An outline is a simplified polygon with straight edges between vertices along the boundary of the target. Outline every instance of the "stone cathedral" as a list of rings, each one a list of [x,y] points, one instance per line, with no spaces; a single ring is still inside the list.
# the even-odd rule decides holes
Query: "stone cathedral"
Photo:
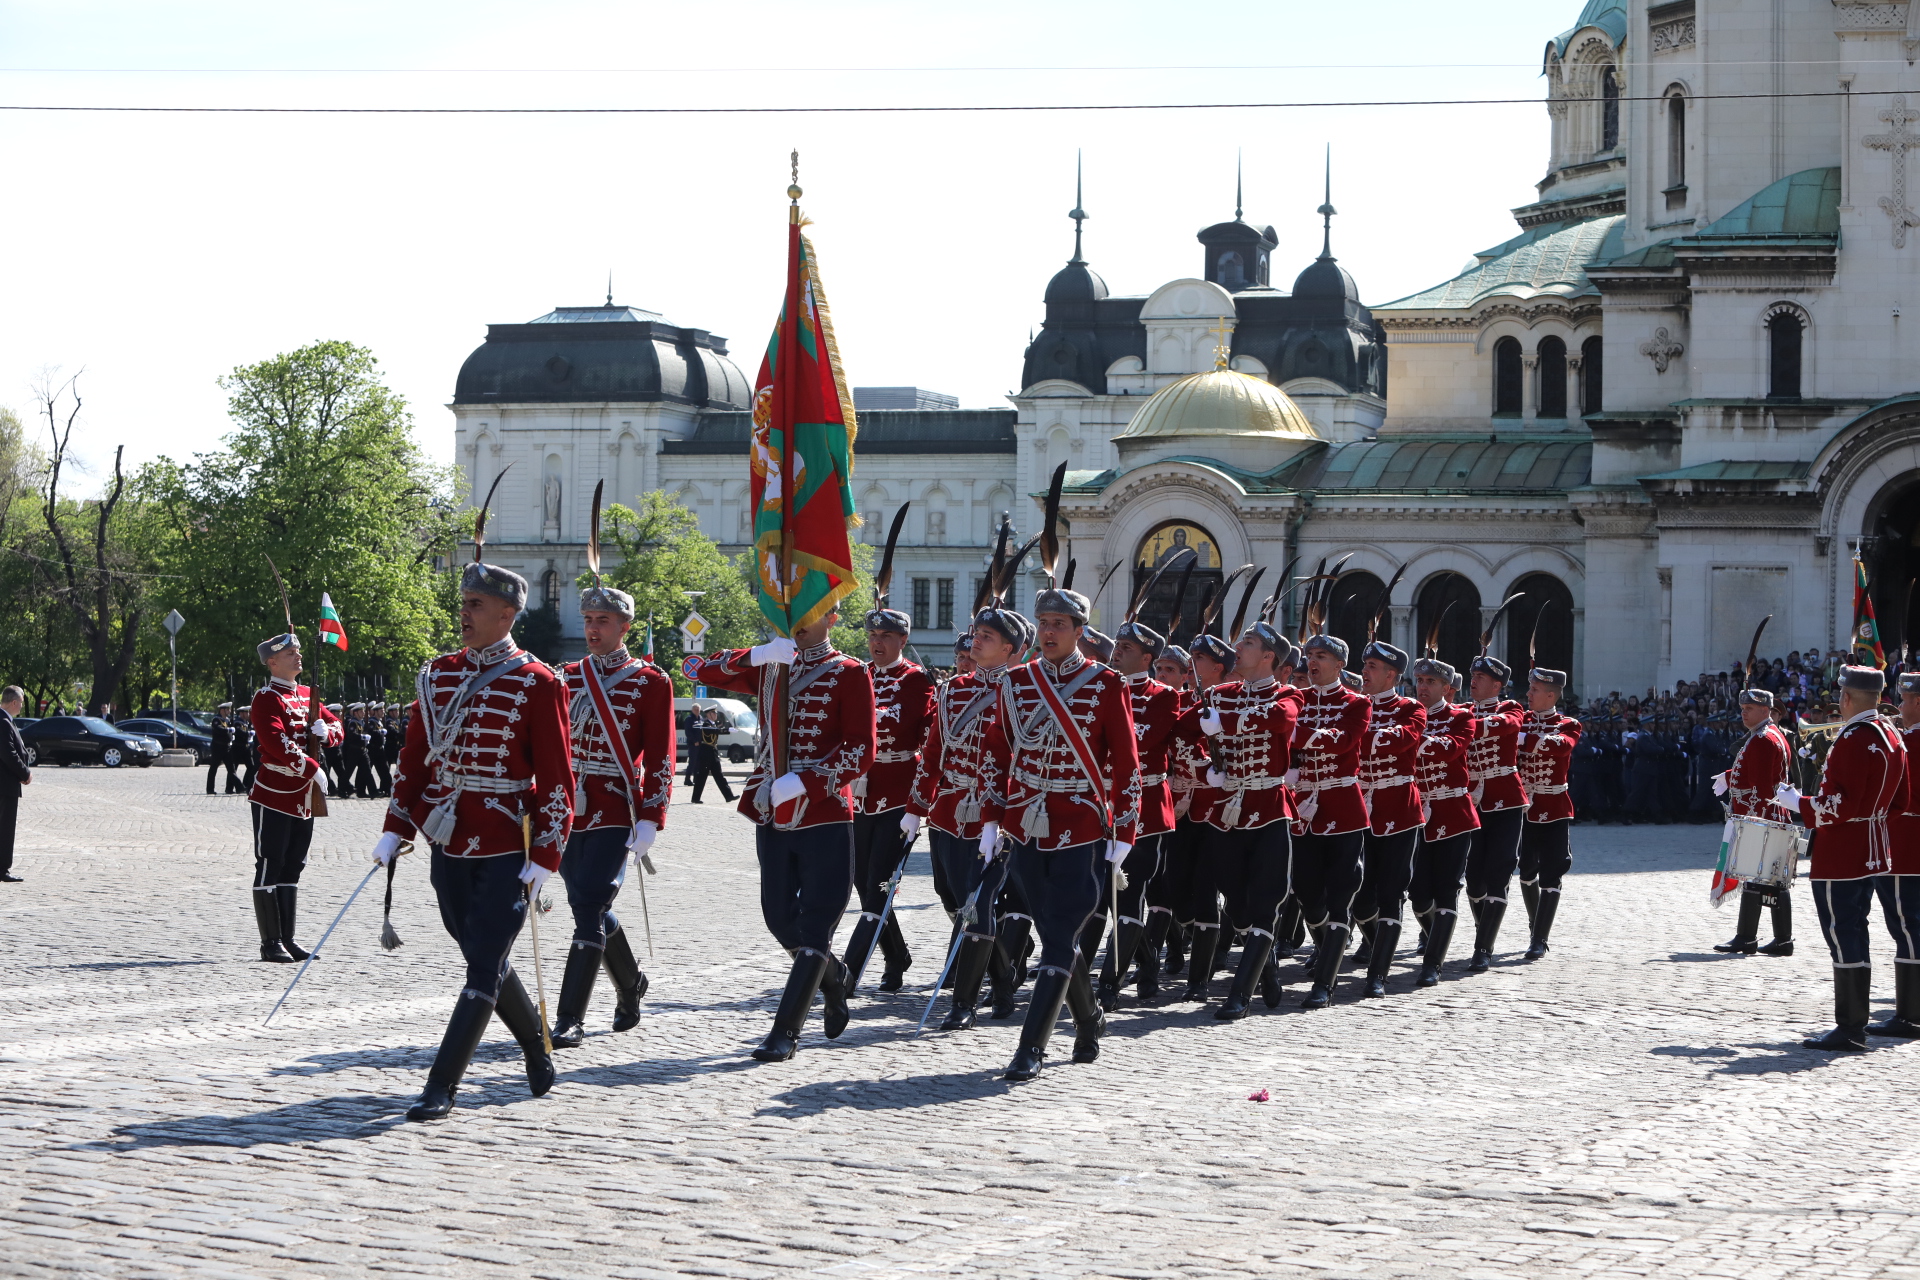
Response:
[[[1903,640],[1905,584],[1920,572],[1920,336],[1920,170],[1919,0],[1589,0],[1542,49],[1551,148],[1535,201],[1515,210],[1512,238],[1474,252],[1462,273],[1406,298],[1362,302],[1363,288],[1340,264],[1331,193],[1317,211],[1323,250],[1311,262],[1274,262],[1280,237],[1243,211],[1198,232],[1194,275],[1122,297],[1095,268],[1124,260],[1123,246],[1092,246],[1074,209],[1073,255],[1051,280],[1008,407],[962,410],[921,394],[887,403],[862,391],[854,489],[871,538],[911,498],[894,590],[934,662],[965,620],[1000,512],[1031,533],[1048,475],[1064,459],[1075,584],[1092,592],[1110,629],[1136,584],[1184,546],[1197,552],[1197,585],[1242,565],[1345,565],[1333,599],[1333,628],[1354,639],[1384,603],[1389,637],[1409,648],[1437,627],[1443,657],[1463,660],[1504,598],[1525,593],[1495,628],[1494,651],[1521,666],[1530,641],[1585,694],[1643,691],[1739,661],[1758,619],[1774,614],[1767,652],[1847,643],[1855,553],[1869,569],[1884,637]],[[748,383],[721,338],[609,300],[491,329],[456,380],[457,458],[476,499],[509,461],[490,550],[555,599],[583,566],[587,496],[600,478],[623,500],[653,488],[678,493],[729,550],[744,545]],[[1167,582],[1146,616],[1164,618],[1172,606]]]

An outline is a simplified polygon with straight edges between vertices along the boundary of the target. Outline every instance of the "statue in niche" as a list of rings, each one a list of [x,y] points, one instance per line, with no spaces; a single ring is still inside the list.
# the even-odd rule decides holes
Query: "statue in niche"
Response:
[[[561,499],[561,482],[558,476],[550,475],[546,479],[544,488],[545,524],[549,527],[558,527],[560,521]]]

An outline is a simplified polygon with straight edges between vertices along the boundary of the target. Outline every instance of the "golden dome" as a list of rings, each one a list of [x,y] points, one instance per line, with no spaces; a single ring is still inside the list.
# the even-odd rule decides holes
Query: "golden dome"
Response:
[[[1185,376],[1150,396],[1115,441],[1160,439],[1190,436],[1245,436],[1314,441],[1320,438],[1303,412],[1284,392],[1267,381],[1237,371],[1216,369]]]

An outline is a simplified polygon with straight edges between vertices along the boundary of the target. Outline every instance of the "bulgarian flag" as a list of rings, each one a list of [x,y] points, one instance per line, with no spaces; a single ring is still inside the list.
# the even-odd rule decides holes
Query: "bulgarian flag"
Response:
[[[1728,894],[1739,888],[1739,882],[1728,874],[1731,846],[1734,834],[1733,822],[1730,818],[1725,824],[1710,888],[1710,904],[1718,908]]]
[[[318,630],[321,643],[335,646],[344,653],[348,648],[348,638],[344,630],[338,613],[328,593],[323,592],[320,611],[320,619]]]
[[[1854,591],[1854,617],[1852,647],[1855,653],[1864,650],[1873,654],[1873,666],[1885,670],[1886,658],[1881,642],[1864,564],[1856,553],[1853,559],[1856,575]]]
[[[848,532],[858,524],[850,489],[856,419],[841,367],[813,247],[804,235],[796,187],[789,222],[785,302],[755,383],[750,488],[760,611],[779,636],[819,620],[857,589]]]

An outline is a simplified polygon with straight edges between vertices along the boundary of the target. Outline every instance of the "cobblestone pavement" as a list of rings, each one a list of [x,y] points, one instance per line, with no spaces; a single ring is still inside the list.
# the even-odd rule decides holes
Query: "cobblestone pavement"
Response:
[[[376,881],[270,1030],[260,1024],[292,970],[253,962],[246,803],[202,794],[199,770],[41,769],[24,802],[17,884],[0,898],[0,1275],[357,1276],[373,1271],[462,1276],[592,1277],[973,1274],[993,1276],[1740,1276],[1920,1276],[1913,1107],[1920,1046],[1878,1040],[1872,1053],[1839,1059],[1799,1049],[1799,1036],[1828,1025],[1829,969],[1801,886],[1802,950],[1790,961],[1714,956],[1733,919],[1705,905],[1714,828],[1576,828],[1576,865],[1550,957],[1526,965],[1518,902],[1497,968],[1417,992],[1404,959],[1388,1001],[1360,1001],[1351,977],[1331,1012],[1301,1013],[1297,965],[1282,1009],[1226,1025],[1169,998],[1118,1013],[1097,1065],[1065,1063],[1065,1028],[1039,1081],[1014,1088],[994,1078],[1015,1047],[1015,1025],[912,1036],[925,996],[864,996],[839,1042],[810,1033],[792,1064],[752,1063],[786,967],[760,925],[747,824],[723,806],[675,804],[651,889],[657,953],[642,1027],[615,1036],[603,985],[586,1046],[561,1055],[560,1084],[543,1100],[528,1098],[511,1042],[495,1025],[449,1122],[405,1123],[460,981],[418,858],[402,867],[393,914],[405,947],[380,951]],[[308,945],[363,873],[381,804],[347,801],[319,824],[301,932]],[[920,858],[902,893],[918,985],[932,980],[946,932]],[[550,994],[566,931],[559,910],[545,929]],[[1884,945],[1875,1007],[1891,999]]]

